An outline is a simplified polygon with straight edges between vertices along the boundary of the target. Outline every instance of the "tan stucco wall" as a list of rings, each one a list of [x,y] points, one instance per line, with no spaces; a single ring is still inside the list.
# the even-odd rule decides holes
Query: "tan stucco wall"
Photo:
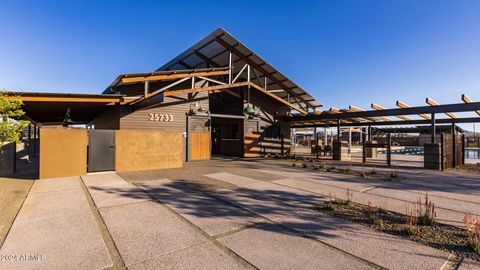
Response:
[[[86,175],[87,165],[87,129],[54,128],[42,128],[40,131],[40,164],[39,179],[73,176]]]
[[[171,168],[183,167],[183,153],[182,149],[183,139],[181,132],[154,131],[148,130],[116,130],[116,171],[120,172],[149,170]]]

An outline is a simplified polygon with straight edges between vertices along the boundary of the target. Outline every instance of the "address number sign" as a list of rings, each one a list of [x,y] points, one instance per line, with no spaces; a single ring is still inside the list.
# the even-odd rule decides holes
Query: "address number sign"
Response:
[[[173,120],[173,115],[169,114],[151,113],[149,113],[148,116],[149,117],[148,119],[149,121],[164,122],[172,122]]]

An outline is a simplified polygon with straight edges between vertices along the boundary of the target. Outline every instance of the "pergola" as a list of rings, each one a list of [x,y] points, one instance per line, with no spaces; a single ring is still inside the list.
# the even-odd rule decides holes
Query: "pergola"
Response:
[[[462,97],[463,103],[441,105],[429,98],[425,99],[428,106],[411,107],[398,100],[396,103],[399,108],[388,109],[379,105],[372,103],[372,110],[367,111],[351,105],[348,110],[340,110],[332,108],[319,114],[297,115],[286,117],[284,118],[291,123],[291,128],[304,127],[337,127],[337,136],[339,136],[341,127],[360,127],[385,126],[408,125],[423,125],[427,124],[431,125],[432,142],[434,142],[435,130],[436,124],[451,124],[453,129],[456,124],[465,123],[475,123],[480,122],[480,117],[466,117],[461,118],[454,114],[456,112],[475,112],[480,116],[480,102],[474,102],[464,94]],[[410,115],[417,115],[424,119],[411,119]],[[450,118],[436,118],[440,114],[445,114]],[[387,117],[395,117],[402,120],[394,120]]]
[[[455,124],[466,123],[475,123],[480,122],[480,102],[473,102],[467,95],[462,95],[461,99],[463,103],[448,104],[442,105],[429,98],[424,101],[429,105],[425,106],[412,107],[401,101],[396,101],[397,108],[389,109],[377,104],[371,103],[372,110],[364,110],[358,107],[351,106],[347,109],[341,110],[334,108],[317,114],[297,115],[285,117],[285,120],[290,122],[292,128],[304,128],[306,127],[315,128],[315,135],[316,147],[318,150],[318,141],[316,128],[321,127],[337,127],[337,141],[340,141],[341,127],[367,127],[368,138],[365,139],[371,142],[371,128],[377,126],[421,125],[430,125],[431,143],[436,143],[437,124],[451,124],[451,133],[454,134],[457,129]],[[474,112],[479,116],[475,117],[458,117],[455,113],[459,112]],[[364,141],[364,147],[384,147],[370,142],[367,145]],[[391,145],[390,132],[387,133],[388,149]],[[449,118],[438,118],[436,117],[444,113]],[[422,119],[414,119],[410,116],[418,116]],[[387,160],[390,165],[390,158],[388,154]],[[397,118],[401,120],[395,120],[390,117]],[[365,161],[365,152],[364,154],[364,163]]]

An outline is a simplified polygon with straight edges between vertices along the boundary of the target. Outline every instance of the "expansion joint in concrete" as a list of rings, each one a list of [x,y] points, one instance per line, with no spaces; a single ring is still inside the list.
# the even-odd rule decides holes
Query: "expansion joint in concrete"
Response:
[[[457,270],[462,262],[463,260],[463,258],[455,255],[451,253],[445,262],[440,269],[441,270]]]
[[[149,196],[152,200],[161,205],[180,220],[210,241],[213,244],[237,262],[243,266],[248,269],[260,269],[245,259],[235,252],[224,245],[219,241],[215,238],[211,236],[206,232],[172,209],[167,205],[153,196],[150,192],[146,191],[139,186],[134,183],[132,183],[140,189]],[[120,176],[123,179],[128,182],[127,180]]]
[[[113,265],[106,269],[112,270],[127,269],[118,249],[99,211],[86,185],[85,185],[83,177],[80,177],[81,179],[80,183],[81,189],[85,196],[87,200],[98,227],[102,236],[110,257],[112,261]]]
[[[352,258],[360,262],[368,265],[375,269],[385,269],[385,268],[370,261],[364,259],[360,257],[338,248],[334,246],[324,242],[317,239],[285,225],[277,222],[271,219],[261,215],[242,206],[231,202],[222,198],[222,197],[206,193],[209,196],[219,200],[225,203],[243,210],[251,214],[261,218],[267,221],[272,224],[278,225],[278,226],[295,234],[301,237],[315,242],[320,244],[325,247],[331,250],[342,254]],[[252,225],[256,227],[259,223],[255,224]]]

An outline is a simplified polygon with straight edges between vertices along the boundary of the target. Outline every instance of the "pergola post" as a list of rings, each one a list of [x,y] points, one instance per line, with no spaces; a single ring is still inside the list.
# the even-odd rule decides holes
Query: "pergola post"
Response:
[[[341,133],[340,129],[341,121],[340,119],[337,119],[337,140],[340,141],[340,131]]]
[[[391,166],[391,146],[392,142],[391,137],[391,133],[388,133],[387,136],[387,165],[390,166]]]
[[[316,159],[320,158],[319,157],[319,148],[318,139],[317,126],[315,126],[314,129],[315,146],[315,151]]]
[[[38,126],[34,125],[34,129],[33,133],[34,137],[33,144],[33,157],[36,157],[37,155],[37,127]]]
[[[352,130],[350,125],[349,127],[349,133],[348,142],[350,148],[352,144]]]
[[[364,132],[364,128],[362,127],[360,127],[360,138],[359,136],[360,144],[364,143],[363,142],[363,138],[364,140],[363,136]]]
[[[362,163],[366,163],[366,146],[365,137],[362,141]],[[361,136],[362,137],[363,137],[366,135],[362,133]]]
[[[435,143],[436,139],[436,130],[435,117],[435,113],[432,113],[431,116],[431,143]]]
[[[328,131],[326,125],[324,128],[324,146],[328,145],[327,144],[328,137],[328,133],[327,133]]]

